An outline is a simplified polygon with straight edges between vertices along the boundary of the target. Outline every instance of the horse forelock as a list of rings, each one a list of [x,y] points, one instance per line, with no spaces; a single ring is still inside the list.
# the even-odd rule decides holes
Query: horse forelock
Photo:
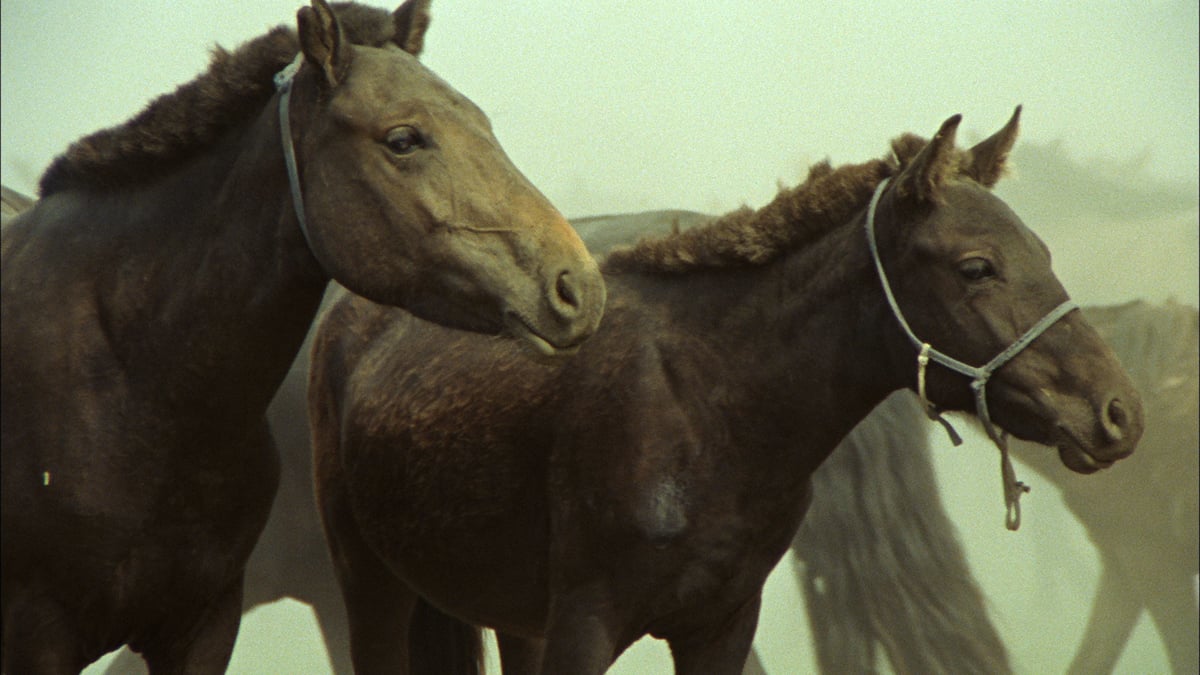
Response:
[[[85,187],[105,189],[133,185],[164,174],[216,143],[225,134],[257,112],[275,94],[274,75],[294,59],[300,49],[295,29],[281,25],[231,51],[215,46],[208,69],[198,77],[151,101],[141,112],[123,124],[95,132],[76,141],[47,168],[40,181],[39,192],[44,197],[63,190]],[[354,44],[380,46],[392,38],[396,29],[388,11],[347,2],[333,5],[346,38]]]
[[[833,168],[827,160],[810,167],[807,178],[798,186],[781,190],[772,202],[756,211],[744,206],[705,225],[681,232],[641,240],[632,246],[614,249],[603,263],[604,271],[612,273],[633,272],[679,274],[695,271],[763,265],[815,241],[831,230],[847,222],[866,206],[874,190],[883,179],[897,175],[913,162],[929,140],[908,132],[893,140],[887,158]],[[966,168],[970,158],[966,151],[954,149],[942,156],[937,172],[939,180],[969,179]]]

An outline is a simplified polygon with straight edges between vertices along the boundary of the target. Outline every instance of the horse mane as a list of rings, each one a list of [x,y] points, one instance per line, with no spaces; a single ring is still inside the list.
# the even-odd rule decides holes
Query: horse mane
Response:
[[[735,268],[762,265],[818,239],[832,229],[846,222],[865,207],[875,189],[882,180],[900,173],[928,143],[927,139],[911,134],[904,134],[892,141],[890,154],[884,158],[834,168],[827,159],[811,166],[806,179],[797,187],[781,189],[773,201],[756,211],[744,206],[728,213],[705,225],[655,238],[646,238],[630,247],[614,249],[603,263],[604,271],[617,274],[637,271],[664,274],[679,274],[695,270]],[[962,173],[960,167],[966,166],[966,152],[957,151],[948,154],[946,173]]]
[[[137,184],[174,169],[220,139],[225,134],[261,109],[275,93],[273,77],[299,54],[299,40],[295,29],[281,25],[230,52],[215,45],[208,69],[193,80],[151,101],[139,114],[123,124],[98,131],[76,141],[47,168],[40,181],[39,191],[42,197],[73,188],[113,188]],[[388,11],[347,2],[332,5],[346,38],[354,44],[378,46],[390,40],[396,31]]]

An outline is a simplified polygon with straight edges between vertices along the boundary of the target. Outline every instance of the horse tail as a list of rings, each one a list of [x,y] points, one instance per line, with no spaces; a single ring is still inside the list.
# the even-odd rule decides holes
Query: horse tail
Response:
[[[915,397],[906,394],[889,398],[852,432],[814,475],[814,501],[792,546],[803,566],[797,570],[817,651],[817,660],[823,672],[876,672],[876,647],[881,644],[896,673],[1011,673],[1006,650],[987,613],[985,600],[969,569],[956,530],[943,509],[928,448],[928,428]]]
[[[410,658],[411,672],[417,675],[485,675],[482,629],[443,613],[422,598],[418,598],[409,631]]]

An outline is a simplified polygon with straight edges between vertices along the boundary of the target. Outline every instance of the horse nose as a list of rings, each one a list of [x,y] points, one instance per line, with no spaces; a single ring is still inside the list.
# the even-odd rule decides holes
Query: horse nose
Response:
[[[1104,434],[1109,443],[1116,444],[1125,440],[1131,434],[1132,416],[1124,403],[1119,398],[1113,397],[1104,405],[1100,415],[1101,426]]]
[[[557,274],[554,285],[553,292],[549,294],[551,308],[560,318],[566,321],[573,321],[578,317],[583,308],[583,291],[576,276],[568,270],[562,270]]]

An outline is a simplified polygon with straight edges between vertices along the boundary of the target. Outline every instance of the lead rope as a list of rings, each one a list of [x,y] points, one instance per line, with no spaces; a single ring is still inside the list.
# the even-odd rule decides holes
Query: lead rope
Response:
[[[1005,526],[1011,531],[1019,530],[1021,521],[1020,497],[1031,491],[1031,487],[1017,478],[1011,460],[1007,441],[1008,434],[1002,431],[994,434],[994,427],[989,420],[986,425],[990,439],[997,445],[1001,453],[1001,472],[1003,493],[1006,507]],[[951,423],[943,416],[942,411],[926,396],[926,370],[930,360],[929,356],[930,344],[924,342],[918,355],[918,394],[927,417],[931,420],[939,423],[946,432],[954,447],[961,446],[963,440]]]
[[[1017,479],[1011,460],[1007,440],[1009,435],[1005,432],[1001,432],[1001,441],[996,443],[1001,450],[1001,468],[1006,510],[1005,523],[1007,530],[1016,531],[1020,528],[1021,521],[1020,497],[1031,491],[1031,487],[1025,483]]]
[[[1010,530],[1018,530],[1021,518],[1019,498],[1031,488],[1017,479],[1010,459],[1006,433],[998,430],[991,421],[986,398],[986,384],[992,373],[1030,344],[1053,324],[1078,306],[1068,299],[1052,310],[1005,349],[982,367],[971,366],[939,351],[917,337],[905,319],[893,294],[877,248],[874,230],[874,222],[877,205],[890,179],[886,178],[877,186],[868,207],[865,225],[869,247],[885,296],[895,317],[912,344],[918,348],[917,371],[918,393],[927,416],[943,426],[955,446],[962,444],[962,439],[935,404],[928,399],[925,388],[927,366],[931,360],[959,373],[971,378],[971,387],[975,395],[977,414],[989,437],[1001,452],[1001,470],[1006,511],[1005,525]]]
[[[918,394],[922,404],[924,412],[929,419],[940,424],[946,432],[955,448],[962,445],[963,440],[956,430],[943,415],[941,410],[927,398],[925,385],[926,379],[926,370],[930,360],[929,353],[932,346],[928,343],[923,343],[917,359],[918,367]]]

